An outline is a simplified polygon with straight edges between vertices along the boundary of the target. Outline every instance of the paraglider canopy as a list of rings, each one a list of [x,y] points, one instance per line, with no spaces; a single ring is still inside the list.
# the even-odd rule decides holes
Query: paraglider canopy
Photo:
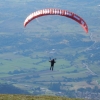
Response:
[[[70,18],[75,21],[79,23],[87,34],[88,32],[88,27],[85,21],[79,16],[72,12],[70,12],[66,10],[57,9],[53,8],[49,8],[49,9],[38,10],[38,11],[32,13],[25,19],[24,23],[24,27],[31,21],[35,19],[36,18],[43,16],[50,15],[58,15],[63,16],[69,18]]]

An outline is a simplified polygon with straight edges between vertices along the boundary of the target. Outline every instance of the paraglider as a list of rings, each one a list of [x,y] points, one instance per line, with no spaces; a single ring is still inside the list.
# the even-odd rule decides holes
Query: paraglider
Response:
[[[53,59],[49,61],[51,63],[50,70],[52,70],[53,72],[54,64],[55,63],[56,63],[55,59]]]
[[[66,17],[71,19],[79,23],[87,34],[88,32],[88,27],[86,23],[81,17],[76,14],[72,12],[70,12],[66,10],[57,9],[53,8],[48,8],[50,9],[45,9],[39,10],[30,14],[25,20],[24,22],[24,26],[25,28],[27,24],[36,18],[43,16],[50,15],[57,15]]]
[[[76,14],[67,10],[58,9],[54,8],[47,8],[49,9],[44,9],[36,11],[32,13],[25,19],[24,23],[24,27],[25,27],[29,24],[28,23],[35,19],[39,17],[50,15],[57,15],[69,18],[75,21],[80,24],[86,33],[88,33],[88,27],[86,23],[83,19],[84,18],[82,18]],[[50,70],[54,71],[53,70],[55,62],[56,63],[55,59],[53,59],[49,61],[51,63]]]

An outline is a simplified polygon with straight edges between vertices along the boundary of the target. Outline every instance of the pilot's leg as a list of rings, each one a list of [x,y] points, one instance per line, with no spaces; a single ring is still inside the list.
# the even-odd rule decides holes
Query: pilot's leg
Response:
[[[51,71],[51,66],[50,69]]]

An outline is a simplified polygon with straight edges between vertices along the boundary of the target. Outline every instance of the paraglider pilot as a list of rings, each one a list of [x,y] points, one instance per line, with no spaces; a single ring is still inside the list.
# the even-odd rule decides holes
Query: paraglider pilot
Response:
[[[51,63],[50,70],[52,70],[53,72],[54,64],[55,63],[56,63],[55,59],[53,59],[49,61]]]

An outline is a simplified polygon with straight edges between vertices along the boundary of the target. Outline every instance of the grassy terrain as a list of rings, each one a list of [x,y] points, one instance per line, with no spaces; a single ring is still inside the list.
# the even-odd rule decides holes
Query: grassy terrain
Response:
[[[79,99],[69,98],[62,97],[52,96],[35,96],[21,95],[7,95],[1,94],[0,96],[0,100],[81,100],[83,99]]]

